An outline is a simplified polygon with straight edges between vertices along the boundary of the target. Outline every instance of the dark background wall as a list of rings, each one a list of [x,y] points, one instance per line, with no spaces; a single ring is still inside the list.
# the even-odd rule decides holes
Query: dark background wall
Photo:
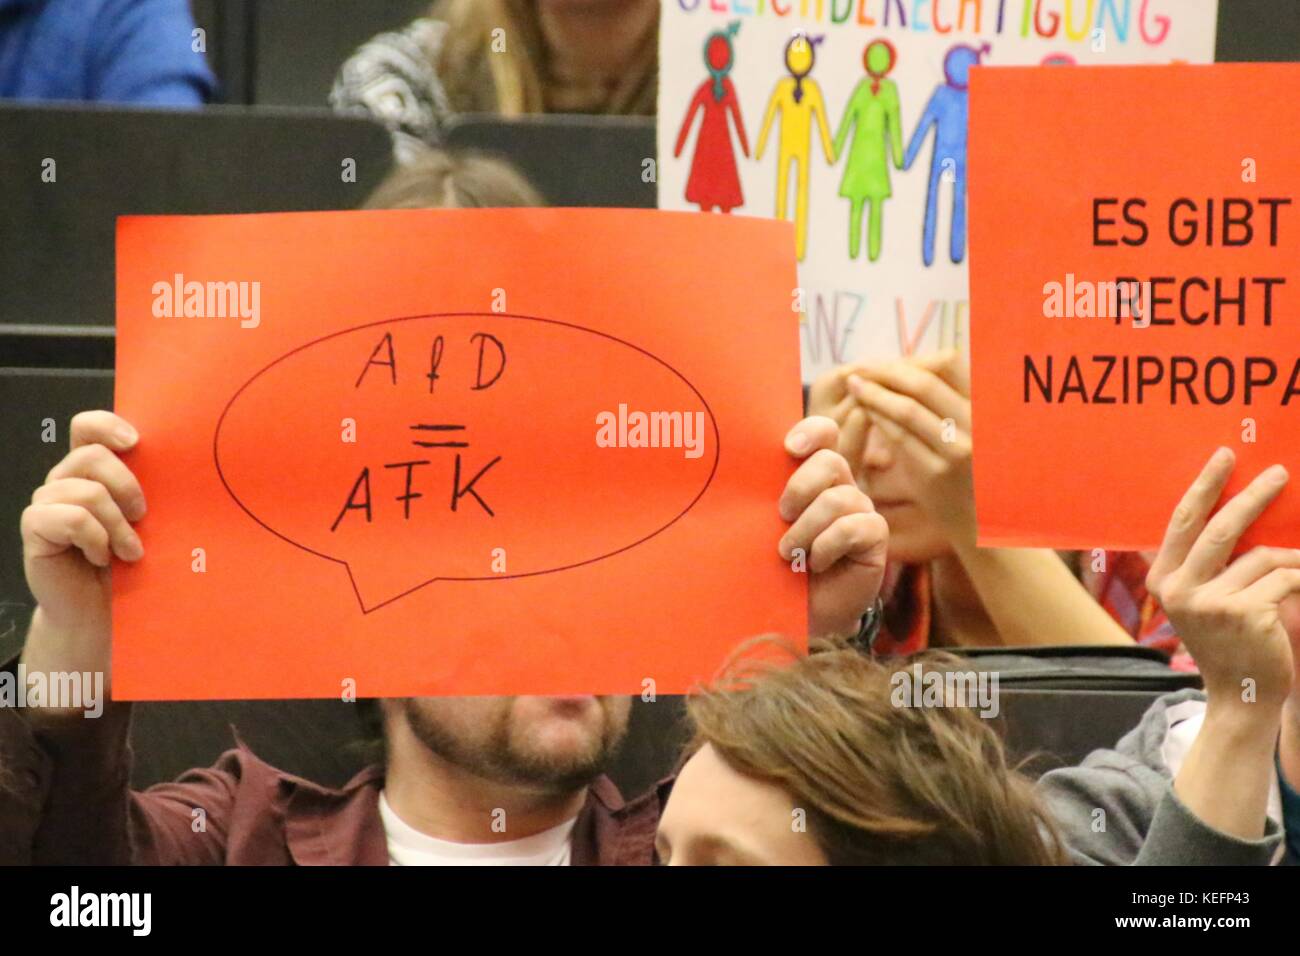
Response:
[[[356,47],[380,31],[396,29],[432,8],[431,0],[191,0],[196,19],[208,32],[210,60],[223,82],[224,103],[314,106],[324,105],[337,68]],[[1296,0],[1221,0],[1216,59],[1226,61],[1284,61],[1300,59],[1300,2]]]
[[[362,43],[379,32],[396,29],[431,10],[432,0],[191,0],[197,24],[207,30],[209,60],[222,81],[223,103],[301,106],[324,106],[338,66]]]

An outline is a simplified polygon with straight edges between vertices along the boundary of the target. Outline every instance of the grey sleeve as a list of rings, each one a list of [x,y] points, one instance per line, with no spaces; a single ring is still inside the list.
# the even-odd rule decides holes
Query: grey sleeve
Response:
[[[1037,788],[1046,801],[1072,862],[1085,865],[1129,865],[1135,863],[1144,845],[1163,792],[1170,788],[1169,781],[1156,771],[1115,751],[1096,751],[1078,767],[1051,771],[1040,779]]]
[[[1094,751],[1077,767],[1050,771],[1038,781],[1038,792],[1045,799],[1072,862],[1081,865],[1268,865],[1283,841],[1278,822],[1267,818],[1264,838],[1255,841],[1243,840],[1210,827],[1191,812],[1175,795],[1170,772],[1161,756],[1161,745],[1167,730],[1167,708],[1202,696],[1198,692],[1184,691],[1157,700],[1136,727],[1111,750]]]
[[[1261,840],[1244,840],[1213,829],[1193,814],[1179,799],[1170,784],[1166,789],[1157,807],[1145,841],[1135,861],[1138,865],[1189,865],[1246,866],[1269,865],[1282,842],[1282,833],[1276,822],[1270,818],[1266,819],[1266,834]]]

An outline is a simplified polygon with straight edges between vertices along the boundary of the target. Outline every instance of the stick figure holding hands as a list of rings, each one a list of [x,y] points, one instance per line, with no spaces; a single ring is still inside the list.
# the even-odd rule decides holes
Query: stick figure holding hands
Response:
[[[704,61],[710,75],[696,90],[680,129],[673,154],[680,157],[697,111],[702,111],[702,118],[685,193],[686,201],[700,205],[701,211],[707,212],[716,207],[724,214],[743,204],[743,196],[731,139],[728,116],[732,117],[742,152],[748,157],[748,145],[736,93],[728,76],[735,61],[732,39],[741,25],[737,20],[722,30],[711,33],[704,46]]]
[[[894,81],[886,79],[896,63],[896,50],[887,39],[877,39],[866,45],[862,60],[867,74],[857,85],[845,109],[834,144],[836,156],[842,155],[845,142],[851,132],[853,139],[838,194],[850,201],[849,259],[857,258],[861,243],[863,206],[869,206],[868,259],[873,262],[879,258],[882,236],[883,201],[892,195],[889,164],[891,159],[896,168],[903,168],[903,149],[899,93]]]
[[[911,138],[904,159],[904,169],[910,169],[924,143],[931,127],[935,128],[935,145],[931,165],[923,234],[923,261],[928,268],[934,261],[940,183],[945,179],[953,183],[953,208],[950,238],[950,257],[954,265],[963,261],[965,250],[967,130],[969,70],[990,52],[990,45],[986,43],[977,48],[964,44],[955,45],[946,54],[943,66],[946,81],[935,89]]]
[[[812,38],[802,32],[796,32],[785,46],[784,61],[790,75],[779,80],[769,100],[754,156],[761,160],[771,127],[779,111],[780,115],[777,179],[776,218],[786,219],[790,165],[795,164],[797,177],[795,203],[796,250],[799,261],[805,258],[808,222],[809,168],[813,123],[817,126],[827,163],[835,163],[835,152],[827,122],[825,104],[819,85],[809,76],[815,63],[815,47],[823,38]]]

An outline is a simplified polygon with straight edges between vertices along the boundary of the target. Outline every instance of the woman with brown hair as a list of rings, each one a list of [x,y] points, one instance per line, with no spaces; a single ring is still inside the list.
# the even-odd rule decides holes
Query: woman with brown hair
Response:
[[[697,736],[661,819],[656,847],[660,862],[672,865],[1056,864],[1066,862],[1055,829],[1028,780],[1008,765],[1002,743],[990,721],[951,688],[968,686],[978,675],[962,673],[963,682],[946,680],[962,662],[950,655],[928,654],[891,667],[844,645],[823,643],[784,667],[765,652],[760,660],[748,654],[715,687],[687,703]],[[949,688],[940,697],[909,685],[918,682]]]
[[[453,115],[464,113],[495,113],[506,116],[553,112],[652,116],[655,111],[657,88],[657,47],[659,4],[654,0],[437,0],[427,14],[399,31],[380,34],[360,47],[341,67],[329,99],[336,112],[369,114],[392,130],[397,157],[403,161],[417,154],[421,145],[439,143],[442,125]]]

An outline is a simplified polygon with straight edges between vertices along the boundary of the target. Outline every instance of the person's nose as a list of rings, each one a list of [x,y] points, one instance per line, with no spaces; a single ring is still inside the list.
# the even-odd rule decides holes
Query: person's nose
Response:
[[[867,433],[867,439],[863,454],[862,464],[864,472],[868,475],[873,472],[880,472],[889,468],[893,462],[893,457],[891,444],[885,436],[880,428],[869,427]]]

